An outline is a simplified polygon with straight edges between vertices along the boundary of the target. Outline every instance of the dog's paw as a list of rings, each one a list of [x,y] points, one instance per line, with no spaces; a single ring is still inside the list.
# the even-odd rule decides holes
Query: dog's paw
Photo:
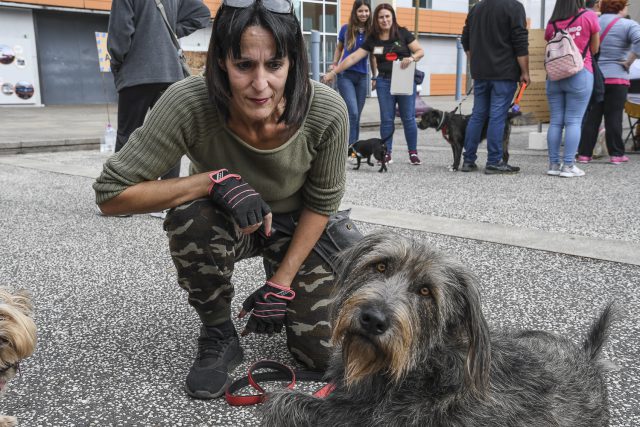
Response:
[[[8,416],[0,415],[0,427],[13,427],[17,426],[17,418],[12,416]]]
[[[458,168],[451,166],[449,166],[448,169],[448,171],[453,172],[457,172],[458,170]]]

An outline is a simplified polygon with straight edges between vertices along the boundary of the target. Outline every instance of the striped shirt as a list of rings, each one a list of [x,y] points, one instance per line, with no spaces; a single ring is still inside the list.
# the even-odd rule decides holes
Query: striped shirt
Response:
[[[343,99],[334,91],[318,82],[312,82],[312,93],[305,120],[299,130],[284,144],[274,149],[263,150],[252,147],[229,130],[214,104],[209,101],[206,84],[203,76],[193,76],[172,85],[161,98],[148,115],[143,126],[135,131],[123,149],[108,159],[93,186],[98,205],[118,195],[128,187],[144,181],[154,180],[166,172],[185,154],[191,161],[190,175],[225,168],[240,175],[259,193],[275,213],[292,212],[304,207],[326,216],[337,212],[345,187],[345,162],[349,128],[347,111]]]

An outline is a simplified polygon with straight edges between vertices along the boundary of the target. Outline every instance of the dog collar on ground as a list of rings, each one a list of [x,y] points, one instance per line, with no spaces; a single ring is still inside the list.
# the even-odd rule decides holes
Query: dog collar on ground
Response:
[[[239,378],[229,385],[225,392],[225,398],[230,405],[235,406],[244,406],[262,403],[267,399],[267,394],[260,384],[261,382],[272,381],[289,381],[287,388],[292,389],[295,387],[296,379],[307,381],[322,381],[323,377],[323,373],[319,372],[305,371],[295,371],[289,367],[276,361],[264,360],[255,363],[249,368],[247,376]],[[329,383],[314,393],[314,397],[324,398],[330,394],[335,388],[334,384]],[[252,395],[237,395],[236,393],[249,385],[259,393]],[[266,368],[267,372],[256,373],[256,371]]]
[[[225,397],[228,403],[233,406],[242,406],[258,404],[264,402],[266,395],[265,391],[259,384],[259,382],[268,381],[279,381],[286,380],[290,381],[287,388],[292,389],[295,385],[295,372],[287,366],[274,361],[264,360],[255,363],[248,369],[248,375],[237,380],[230,384],[225,393]],[[259,394],[249,395],[237,395],[236,392],[250,385]],[[268,372],[254,373],[261,369],[268,369]]]

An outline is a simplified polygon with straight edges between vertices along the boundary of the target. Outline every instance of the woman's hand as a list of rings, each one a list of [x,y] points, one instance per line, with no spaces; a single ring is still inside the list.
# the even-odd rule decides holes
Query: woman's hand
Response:
[[[244,302],[237,318],[244,318],[249,312],[251,315],[246,326],[240,335],[245,336],[251,332],[271,335],[271,334],[281,332],[284,322],[288,303],[295,298],[295,292],[287,286],[283,286],[267,279],[265,284],[252,293]]]
[[[376,90],[376,84],[377,80],[372,79],[371,82],[371,89],[372,91]]]
[[[271,235],[271,221],[272,217],[270,208],[258,193],[238,175],[230,173],[227,169],[223,169],[209,173],[209,178],[211,182],[208,192],[212,201],[221,208],[230,214],[243,234],[250,234],[258,230],[264,221],[264,232],[267,237]]]
[[[333,69],[332,69],[321,78],[321,82],[328,85],[332,84],[336,76],[335,70],[334,72]]]
[[[411,63],[415,62],[414,58],[412,56],[408,56],[410,57],[403,58],[401,62],[401,69],[406,69]]]

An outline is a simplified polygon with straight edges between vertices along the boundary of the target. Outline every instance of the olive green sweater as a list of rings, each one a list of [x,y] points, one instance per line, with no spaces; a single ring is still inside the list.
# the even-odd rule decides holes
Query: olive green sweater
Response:
[[[171,86],[152,109],[141,128],[134,131],[124,148],[109,158],[93,186],[98,204],[103,203],[134,184],[155,179],[163,174],[185,154],[191,161],[190,175],[225,168],[242,176],[264,199],[275,213],[291,212],[304,207],[318,213],[328,215],[337,211],[344,192],[345,182],[345,164],[348,136],[348,114],[342,98],[327,86],[312,81],[312,97],[303,125],[286,143],[276,149],[262,150],[251,147],[229,130],[214,105],[209,101],[205,80],[200,76],[192,76]]]

